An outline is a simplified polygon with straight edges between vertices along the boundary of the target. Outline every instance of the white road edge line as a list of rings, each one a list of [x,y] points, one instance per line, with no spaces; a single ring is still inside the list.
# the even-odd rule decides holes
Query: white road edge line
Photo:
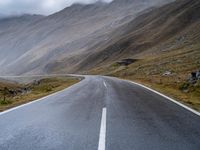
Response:
[[[107,86],[104,80],[104,85],[107,89]]]
[[[197,111],[179,102],[178,101],[171,98],[161,93],[150,88],[138,83],[132,81],[126,80],[127,81],[139,86],[144,88],[161,96],[171,101],[180,106],[193,113],[199,116],[200,116],[200,112]]]
[[[77,85],[75,84],[71,86],[62,90],[51,94],[41,98],[33,101],[31,102],[29,102],[25,104],[20,105],[15,107],[2,112],[0,112],[0,116],[13,111],[21,108],[32,104],[40,101],[48,98],[63,92],[66,90],[69,90],[67,89],[74,87],[72,86]],[[79,81],[78,83],[80,83]]]
[[[105,150],[106,142],[106,117],[107,109],[105,108],[103,108],[102,113],[101,124],[99,138],[98,150]]]

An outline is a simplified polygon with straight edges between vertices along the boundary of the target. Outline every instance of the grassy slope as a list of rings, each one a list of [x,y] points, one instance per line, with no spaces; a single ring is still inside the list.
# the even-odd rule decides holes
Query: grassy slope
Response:
[[[183,44],[191,44],[194,40],[199,41],[200,35],[198,34],[199,30],[200,6],[200,1],[192,0],[178,0],[178,1],[164,6],[160,8],[153,9],[149,12],[137,17],[133,20],[129,22],[124,24],[109,35],[107,42],[103,44],[97,45],[91,51],[91,53],[81,59],[80,67],[79,70],[89,70],[97,66],[101,66],[105,65],[114,61],[120,60],[128,57],[136,58],[139,56],[143,58],[144,54],[148,55],[155,52],[157,56],[163,51],[174,48],[182,42],[191,42]],[[197,35],[193,34],[190,38],[189,34],[193,28]]]
[[[9,94],[6,95],[6,102],[3,101],[3,95],[1,91],[0,94],[0,111],[3,111],[10,108],[35,100],[48,95],[66,88],[80,81],[78,80],[80,79],[68,77],[52,77],[54,78],[50,78],[42,79],[40,80],[40,84],[28,83],[30,84],[21,84],[4,82],[0,82],[0,91],[4,89],[6,87],[10,90],[16,90],[26,88],[30,88],[30,90],[23,94],[18,92],[17,95],[13,95]]]
[[[191,85],[184,91],[181,89],[192,71],[196,71],[200,69],[200,17],[200,2],[193,0],[180,0],[176,2],[165,6],[160,9],[156,9],[135,19],[126,26],[122,27],[122,30],[127,30],[120,39],[113,43],[102,52],[113,51],[105,61],[104,59],[104,63],[88,71],[89,74],[98,74],[109,75],[132,80],[135,81],[140,82],[178,100],[200,111],[200,83],[195,85]],[[117,65],[115,62],[123,58],[128,58],[139,59],[135,63],[126,67]],[[173,75],[167,76],[162,76],[167,71],[171,71]],[[114,57],[115,61],[112,61]],[[115,48],[117,45],[118,49]]]
[[[185,92],[180,89],[187,80],[190,75],[191,71],[199,70],[200,66],[200,44],[192,46],[178,49],[155,56],[148,57],[141,59],[127,67],[123,66],[119,66],[115,64],[105,66],[93,69],[90,73],[95,74],[101,74],[119,77],[124,79],[128,79],[142,83],[161,92],[182,102],[194,108],[195,109],[200,111],[200,82],[194,86],[191,85]],[[168,76],[164,76],[165,71],[170,71],[173,73]]]

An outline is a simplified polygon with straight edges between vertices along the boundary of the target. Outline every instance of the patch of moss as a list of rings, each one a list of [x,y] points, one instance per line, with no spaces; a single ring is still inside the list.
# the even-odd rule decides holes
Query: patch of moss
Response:
[[[8,105],[13,103],[11,102],[13,101],[9,100],[5,99],[7,100],[0,100],[0,105]]]
[[[110,66],[113,68],[117,68],[121,66],[117,63],[115,63]]]
[[[181,91],[188,90],[188,89],[190,86],[190,84],[186,82],[182,83],[179,87],[179,88]]]

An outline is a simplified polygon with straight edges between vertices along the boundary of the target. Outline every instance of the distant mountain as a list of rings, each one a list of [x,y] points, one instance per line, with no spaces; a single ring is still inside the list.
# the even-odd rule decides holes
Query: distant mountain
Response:
[[[109,4],[99,3],[87,5],[74,4],[74,5],[63,10],[55,14],[46,17],[34,15],[27,15],[3,19],[0,19],[0,74],[41,74],[59,72],[71,73],[83,70],[88,69],[101,62],[102,55],[96,56],[100,54],[111,46],[123,36],[124,36],[133,30],[128,26],[137,17],[142,19],[145,16],[139,17],[141,15],[169,2],[174,1],[172,0],[116,0]],[[103,53],[104,57],[109,57],[109,55]]]

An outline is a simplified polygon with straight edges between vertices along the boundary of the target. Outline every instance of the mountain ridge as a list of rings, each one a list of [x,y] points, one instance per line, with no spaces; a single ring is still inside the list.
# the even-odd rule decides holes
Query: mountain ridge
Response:
[[[111,40],[109,34],[122,25],[134,19],[138,14],[147,9],[156,5],[167,1],[160,0],[154,1],[155,0],[133,1],[129,0],[127,1],[114,1],[107,5],[78,5],[78,8],[72,7],[67,8],[55,14],[42,18],[42,19],[31,24],[27,27],[22,29],[18,28],[15,32],[8,31],[4,36],[0,36],[0,50],[2,51],[0,66],[1,74],[25,74],[23,73],[31,74],[35,73],[40,74],[44,74],[55,69],[48,68],[49,64],[59,63],[60,61],[67,60],[65,65],[69,67],[64,71],[69,73],[76,72],[75,68],[80,63],[79,59],[83,56],[83,57],[92,51],[91,48],[93,48],[100,43],[106,43]],[[18,70],[14,69],[19,66]]]
[[[99,59],[99,64],[93,65],[103,65],[107,60],[107,63],[116,61],[125,58],[130,57],[141,58],[144,50],[147,55],[152,53],[163,53],[160,51],[167,51],[164,49],[174,49],[169,47],[170,44],[172,48],[175,45],[178,47],[184,45],[184,40],[182,43],[176,44],[173,44],[172,41],[176,41],[182,37],[186,42],[186,35],[190,34],[194,30],[198,30],[197,26],[200,24],[200,18],[199,14],[200,14],[199,10],[200,2],[194,1],[190,1],[187,0],[183,1],[178,1],[159,8],[153,10],[149,13],[145,13],[140,16],[136,18],[131,22],[122,26],[119,30],[124,32],[122,35],[121,33],[119,38],[111,44],[97,53],[93,54],[94,55],[87,59],[87,61],[83,62],[81,68],[86,66],[88,60]],[[190,40],[188,36],[188,38],[191,42],[189,43],[195,43],[194,36],[192,36]],[[182,32],[186,31],[189,33],[182,34]],[[200,39],[199,38],[195,41],[198,43]],[[195,28],[193,29],[189,26],[194,26]],[[114,60],[110,61],[111,58],[115,58]],[[102,57],[106,56],[107,58]]]

